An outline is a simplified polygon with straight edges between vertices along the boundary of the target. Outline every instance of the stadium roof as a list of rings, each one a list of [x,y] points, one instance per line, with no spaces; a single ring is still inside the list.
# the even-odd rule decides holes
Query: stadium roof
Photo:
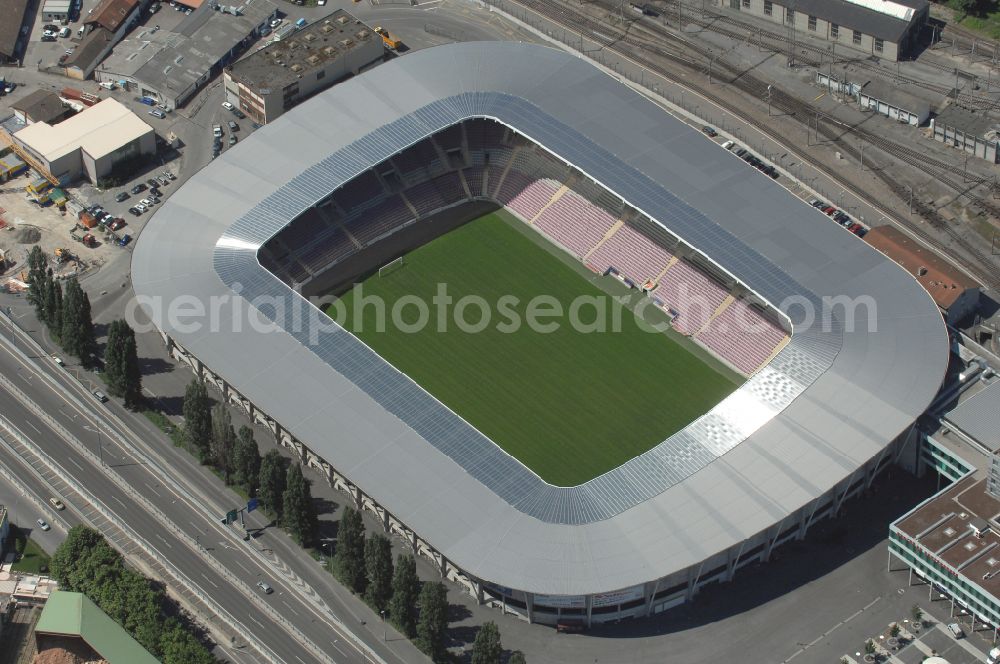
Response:
[[[54,126],[41,121],[30,125],[17,133],[17,139],[49,161],[57,159],[68,153],[81,148],[94,159],[98,159],[120,148],[130,142],[152,131],[151,127],[129,109],[116,100],[109,98]]]
[[[898,266],[708,139],[579,57],[536,45],[491,42],[451,44],[405,55],[322,93],[228,151],[174,193],[146,226],[132,258],[133,284],[158,326],[459,567],[478,578],[508,587],[553,595],[579,595],[623,589],[685,569],[772,526],[845,480],[880,452],[924,411],[939,387],[947,365],[947,335],[941,316],[927,293]],[[274,320],[275,306],[248,304],[259,296],[299,302],[288,287],[258,265],[257,248],[298,214],[359,173],[428,135],[469,116],[498,119],[561,156],[722,265],[753,291],[792,316],[794,336],[769,365],[703,417],[652,450],[585,484],[567,488],[549,486],[315,309],[271,332],[260,331],[261,321]],[[163,313],[179,296],[219,307],[222,329],[169,319]],[[801,312],[827,296],[857,298],[875,305],[816,319],[808,326]]]

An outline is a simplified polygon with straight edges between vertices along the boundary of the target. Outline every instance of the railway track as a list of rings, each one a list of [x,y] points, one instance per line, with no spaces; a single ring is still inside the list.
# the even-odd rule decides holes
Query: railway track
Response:
[[[625,57],[670,80],[677,81],[676,72],[671,71],[654,58],[662,58],[693,73],[704,74],[711,58],[720,68],[720,75],[728,72],[726,83],[760,100],[766,92],[767,84],[725,62],[702,45],[663,29],[652,30],[636,18],[614,26],[585,12],[546,0],[515,0],[518,4],[587,39],[601,45],[596,50],[604,49]],[[817,134],[837,146],[840,151],[855,159],[860,159],[860,147],[851,146],[843,137],[848,135],[858,137],[925,172],[937,171],[946,184],[971,200],[987,213],[1000,217],[1000,207],[973,195],[967,182],[959,183],[953,178],[955,167],[862,129],[849,126],[772,86],[770,105],[805,124],[817,117]],[[947,244],[919,224],[907,218],[898,219],[884,203],[867,198],[869,204],[894,219],[927,244],[962,264],[991,288],[1000,288],[1000,268],[992,259],[964,237],[932,206],[914,197],[908,187],[893,179],[886,169],[878,169],[872,173],[903,201],[912,201],[912,208],[931,225],[946,235],[952,244]],[[749,114],[729,103],[707,86],[687,76],[684,85],[782,145],[786,138],[774,128],[758,121]],[[836,181],[840,181],[839,174],[823,163],[806,155],[800,156],[813,167]],[[607,0],[597,0],[594,4],[605,10],[614,9],[613,14],[618,14],[618,6]],[[964,255],[956,256],[956,246]],[[985,181],[980,179],[973,187]]]

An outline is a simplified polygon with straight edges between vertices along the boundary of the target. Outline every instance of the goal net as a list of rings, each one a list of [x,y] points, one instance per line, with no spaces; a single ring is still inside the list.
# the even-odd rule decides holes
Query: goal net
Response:
[[[379,268],[378,272],[378,276],[381,277],[385,276],[401,268],[404,264],[404,257],[401,256]]]

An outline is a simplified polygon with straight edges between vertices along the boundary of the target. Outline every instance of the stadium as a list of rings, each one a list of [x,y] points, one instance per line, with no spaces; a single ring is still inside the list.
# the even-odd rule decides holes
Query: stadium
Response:
[[[451,44],[408,54],[334,87],[258,131],[186,182],[149,221],[133,253],[132,285],[170,350],[352,499],[480,600],[540,623],[603,622],[656,613],[690,600],[704,584],[731,579],[741,567],[761,561],[868,486],[912,442],[915,423],[934,397],[948,368],[948,335],[936,306],[913,277],[772,181],[624,84],[577,57],[538,45],[492,42]],[[314,296],[332,294],[348,304],[364,286],[386,297],[428,293],[443,281],[463,295],[549,294],[561,303],[574,294],[632,294],[627,311],[643,310],[650,324],[668,322],[668,333],[593,335],[351,333],[360,319],[345,322],[315,304]]]

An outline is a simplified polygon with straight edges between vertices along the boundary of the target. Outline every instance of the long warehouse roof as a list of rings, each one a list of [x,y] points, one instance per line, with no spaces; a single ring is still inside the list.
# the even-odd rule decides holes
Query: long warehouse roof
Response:
[[[631,587],[684,569],[767,529],[849,477],[913,423],[931,401],[946,371],[948,348],[943,320],[928,295],[905,271],[768,179],[631,89],[577,57],[536,45],[490,42],[452,44],[407,54],[320,94],[226,152],[177,190],[147,224],[133,254],[133,285],[159,327],[463,570],[483,580],[516,589],[555,595],[583,595]],[[287,303],[299,296],[258,264],[256,250],[293,218],[362,171],[445,126],[469,117],[488,117],[503,122],[564,158],[702,252],[792,319],[793,338],[772,362],[710,412],[650,451],[577,488],[548,485],[314,308],[276,330],[260,328],[276,314],[269,304],[253,308],[248,301],[268,296]],[[191,297],[220,310],[221,330],[165,317],[166,303]],[[853,298],[867,305],[806,321],[803,304],[820,309],[827,296]]]

